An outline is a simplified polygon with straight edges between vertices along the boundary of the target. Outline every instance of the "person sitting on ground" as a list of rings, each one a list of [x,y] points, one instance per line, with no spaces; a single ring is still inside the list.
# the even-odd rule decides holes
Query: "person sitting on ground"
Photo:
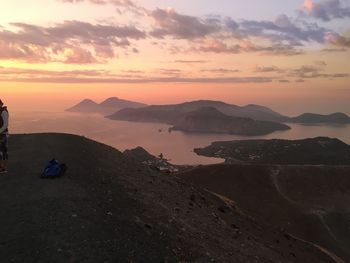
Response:
[[[8,151],[8,133],[9,117],[9,113],[6,106],[4,106],[4,104],[0,98],[0,173],[6,173],[7,171]]]

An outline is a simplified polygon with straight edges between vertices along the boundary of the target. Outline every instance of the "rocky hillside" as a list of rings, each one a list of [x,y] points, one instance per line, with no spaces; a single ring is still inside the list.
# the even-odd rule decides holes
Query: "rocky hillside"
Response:
[[[350,198],[350,166],[315,166],[261,165],[240,165],[223,164],[195,168],[180,175],[183,179],[236,201],[237,206],[245,212],[253,216],[258,220],[285,230],[295,237],[325,248],[332,253],[343,259],[343,262],[350,262],[350,210],[349,206]],[[310,262],[303,258],[300,262]],[[281,240],[275,240],[277,244]]]
[[[10,173],[0,175],[0,254],[2,262],[239,262],[335,262],[329,254],[318,247],[292,237],[289,233],[277,226],[268,226],[245,213],[231,200],[186,182],[182,179],[155,171],[128,158],[120,152],[112,148],[81,137],[59,134],[12,135],[10,143]],[[39,175],[46,162],[54,157],[66,163],[69,169],[63,177],[51,180],[39,179]]]

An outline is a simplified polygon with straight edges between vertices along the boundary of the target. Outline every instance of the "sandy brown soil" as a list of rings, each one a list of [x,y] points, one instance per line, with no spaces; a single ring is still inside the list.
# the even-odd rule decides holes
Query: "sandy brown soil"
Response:
[[[234,202],[193,186],[182,179],[156,172],[131,161],[118,151],[112,148],[78,136],[56,134],[12,135],[10,142],[10,172],[0,176],[0,262],[245,262],[334,262],[330,257],[318,249],[294,238],[284,231],[275,227],[269,227],[242,213]],[[62,178],[51,180],[38,179],[44,164],[54,157],[64,162],[68,165],[68,171]]]

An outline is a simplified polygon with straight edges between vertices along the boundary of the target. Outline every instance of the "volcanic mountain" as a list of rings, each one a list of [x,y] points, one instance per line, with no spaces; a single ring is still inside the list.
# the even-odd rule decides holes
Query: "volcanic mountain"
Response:
[[[115,120],[119,120],[143,122],[160,122],[173,125],[173,130],[181,130],[187,132],[214,133],[222,133],[246,135],[258,135],[267,134],[279,130],[289,130],[288,126],[280,123],[269,121],[259,121],[246,117],[235,117],[227,115],[220,111],[216,107],[210,106],[197,107],[200,105],[208,103],[208,101],[197,101],[199,102],[187,103],[173,106],[152,106],[136,109],[125,109],[106,117]],[[226,107],[228,108],[237,107],[239,106],[232,106],[219,102],[209,102],[211,104],[216,105],[220,108]]]
[[[236,105],[224,103],[220,101],[202,100],[197,101],[187,102],[184,103],[169,105],[154,105],[137,109],[126,109],[108,116],[110,119],[135,121],[146,122],[153,122],[172,123],[178,118],[183,116],[183,114],[197,110],[204,107],[211,107],[216,109],[224,114],[229,116],[250,118],[255,120],[278,121],[286,117],[266,107],[257,105],[249,105],[241,107]]]
[[[175,121],[174,125],[173,130],[179,130],[187,132],[212,133],[221,133],[243,135],[261,135],[270,133],[279,130],[286,130],[290,129],[288,126],[283,124],[269,121],[259,121],[248,118],[238,117],[234,117],[226,115],[219,111],[215,108],[211,107],[203,107],[188,113],[184,114],[182,117]]]
[[[338,124],[350,123],[350,117],[343,113],[336,113],[328,115],[324,115],[308,113],[303,114],[297,117],[290,117],[283,115],[264,106],[251,104],[244,106],[239,106],[219,101],[205,100],[197,100],[199,101],[194,101],[177,104],[167,105],[153,105],[145,107],[137,107],[128,109],[126,108],[118,112],[111,114],[107,117],[113,120],[121,120],[141,122],[156,122],[172,124],[186,113],[194,111],[202,108],[211,107],[216,109],[226,115],[234,117],[250,118],[250,119],[267,121],[291,123],[308,123],[312,124],[317,123],[334,123]]]
[[[81,137],[64,134],[34,134],[30,135],[13,135],[11,139],[9,173],[0,175],[0,204],[1,208],[0,225],[0,253],[2,262],[239,262],[336,262],[333,255],[325,249],[294,237],[278,225],[263,223],[244,212],[233,200],[193,185],[175,176],[155,171],[127,157],[116,149]],[[61,178],[49,180],[38,179],[43,167],[53,156],[68,166],[67,172]],[[340,192],[349,189],[343,181],[339,181]],[[325,220],[337,220],[337,212]],[[269,210],[269,205],[262,197],[258,202],[264,202]],[[255,214],[259,216],[263,207],[260,203],[259,210]],[[340,223],[334,230],[343,231]],[[257,178],[262,181],[264,176],[257,173]],[[250,188],[251,191],[263,189],[262,185],[258,188]],[[338,199],[334,195],[329,204]],[[340,206],[333,211],[338,212],[342,207]],[[277,206],[276,215],[281,214]],[[327,208],[326,204],[317,209]],[[341,238],[346,239],[346,231]],[[307,203],[317,202],[310,199]],[[329,188],[320,190],[329,192]],[[242,192],[242,199],[247,194]],[[347,197],[344,191],[343,200]],[[270,181],[266,178],[268,186]]]
[[[324,115],[312,113],[305,113],[299,116],[291,118],[289,118],[288,122],[303,123],[331,123],[346,124],[350,124],[350,117],[347,115],[343,113],[337,112],[339,113],[328,114],[330,115]]]
[[[112,97],[107,99],[99,104],[89,99],[86,99],[82,101],[76,105],[66,110],[66,111],[71,112],[91,113],[110,114],[125,108],[135,108],[144,107],[147,105],[142,103],[125,100],[116,97]]]

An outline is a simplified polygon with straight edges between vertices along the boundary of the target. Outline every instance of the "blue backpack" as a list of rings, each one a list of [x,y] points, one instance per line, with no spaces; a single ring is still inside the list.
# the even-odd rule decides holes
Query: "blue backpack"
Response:
[[[56,159],[52,159],[46,166],[40,177],[43,178],[56,178],[61,176],[66,172],[67,168],[67,167],[63,162],[62,164],[57,161]]]

